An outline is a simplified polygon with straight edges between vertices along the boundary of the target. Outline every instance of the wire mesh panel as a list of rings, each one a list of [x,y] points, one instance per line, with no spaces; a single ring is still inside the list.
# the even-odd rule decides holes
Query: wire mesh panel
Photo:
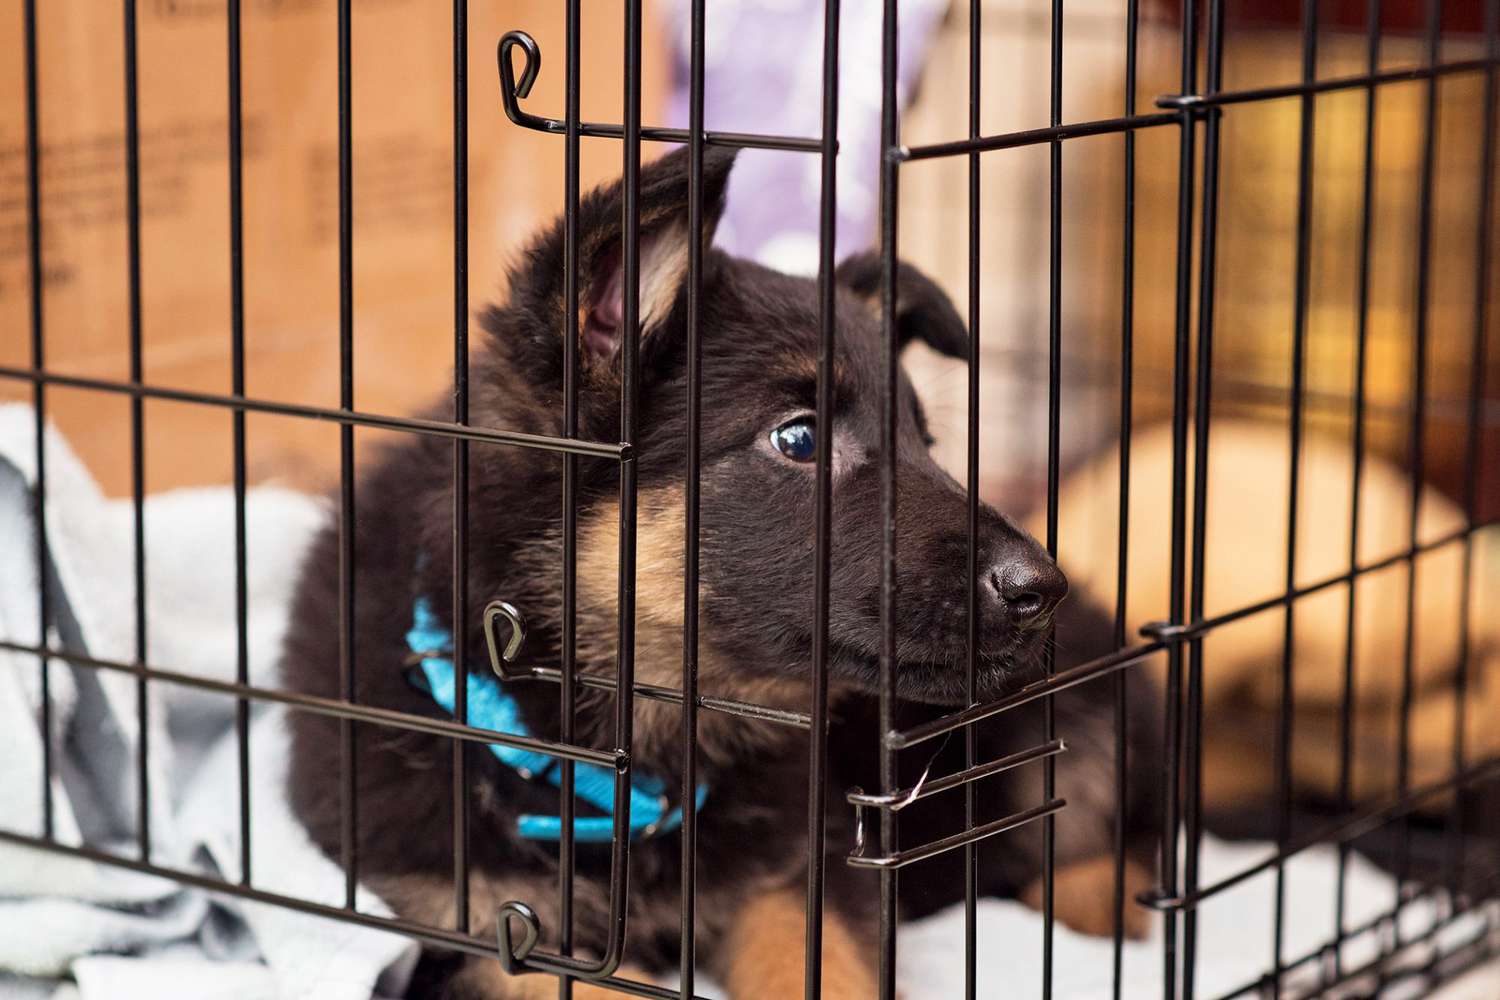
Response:
[[[1486,432],[1497,423],[1486,385],[1493,288],[1497,89],[1500,89],[1500,1],[1484,0],[1481,39],[1465,59],[1446,56],[1442,0],[1425,0],[1420,66],[1386,69],[1381,0],[1364,9],[1365,72],[1328,78],[1318,60],[1325,13],[1313,0],[1300,4],[1300,72],[1296,83],[1226,87],[1227,0],[1178,10],[1179,92],[1139,102],[1141,8],[1124,4],[1123,104],[1117,117],[1073,120],[1065,92],[1065,5],[1053,0],[1047,17],[1047,119],[1033,128],[987,133],[981,109],[1007,98],[985,85],[983,3],[967,7],[967,134],[911,146],[903,142],[899,0],[885,0],[881,10],[878,272],[870,297],[879,305],[877,645],[863,695],[876,717],[870,746],[876,788],[840,788],[835,433],[848,402],[839,391],[841,309],[836,248],[842,68],[840,0],[824,0],[817,136],[715,131],[705,128],[706,0],[689,2],[686,129],[644,123],[642,0],[625,0],[617,27],[625,73],[618,122],[582,120],[584,15],[580,0],[566,0],[563,117],[553,119],[524,106],[542,70],[542,47],[528,33],[495,39],[500,106],[514,127],[556,136],[563,166],[560,435],[478,425],[471,386],[469,48],[467,0],[455,0],[452,13],[453,381],[451,411],[408,418],[359,408],[356,392],[354,76],[358,46],[351,0],[339,0],[329,44],[337,49],[338,401],[335,407],[247,395],[243,5],[227,0],[229,387],[227,394],[154,384],[145,377],[142,296],[140,50],[136,2],[123,0],[128,378],[68,374],[48,365],[44,190],[36,2],[21,5],[30,366],[0,365],[0,378],[28,389],[35,416],[36,642],[5,637],[0,649],[33,658],[39,691],[42,823],[38,831],[0,829],[0,839],[166,877],[200,889],[401,933],[434,950],[479,957],[509,976],[552,977],[567,998],[580,984],[639,996],[699,996],[700,939],[722,935],[717,915],[699,911],[703,852],[698,809],[707,714],[806,739],[806,828],[783,833],[806,848],[799,877],[803,995],[850,997],[840,962],[825,961],[844,929],[825,915],[825,901],[845,868],[870,874],[871,935],[854,950],[881,998],[896,998],[900,955],[898,928],[936,859],[958,859],[965,996],[998,995],[982,974],[985,847],[1001,835],[1035,837],[1041,932],[1031,958],[1043,998],[1057,994],[1059,839],[1070,814],[1058,772],[1068,754],[1107,751],[1109,981],[1113,997],[1132,993],[1126,962],[1128,913],[1158,914],[1162,996],[1195,997],[1209,958],[1201,947],[1200,907],[1269,872],[1271,960],[1262,973],[1222,996],[1378,992],[1412,979],[1434,984],[1497,954],[1495,828],[1475,815],[1476,794],[1500,777],[1500,760],[1473,752],[1467,723],[1476,659],[1476,547],[1496,519],[1481,511]],[[994,307],[980,268],[985,227],[981,163],[1003,151],[1046,147],[1047,325],[1044,541],[1049,558],[1059,555],[1068,399],[1066,183],[1073,140],[1118,136],[1121,149],[1114,601],[1107,614],[1110,638],[1104,654],[1059,661],[1067,636],[1048,646],[1039,676],[996,694],[981,682],[986,586],[982,521],[981,322]],[[793,708],[719,696],[701,688],[708,157],[723,147],[819,158],[812,528],[800,554],[811,562],[805,701]],[[1216,335],[1226,129],[1239,109],[1295,100],[1298,141],[1286,438],[1288,487],[1283,585],[1259,602],[1210,613]],[[957,706],[916,719],[903,681],[903,430],[910,431],[900,360],[905,343],[899,207],[912,164],[950,159],[966,164],[966,419],[963,565],[963,661]],[[357,430],[437,441],[451,482],[451,657],[454,678],[492,672],[557,688],[556,739],[472,725],[469,685],[453,683],[451,718],[394,710],[361,699]],[[336,695],[252,684],[247,563],[253,556],[247,530],[247,414],[337,425]],[[162,400],[225,412],[231,417],[236,653],[232,680],[218,680],[162,663],[147,642],[146,403]],[[680,306],[684,327],[681,516],[681,664],[679,682],[637,678],[644,524],[665,514],[643,503],[643,152],[653,144],[685,144],[687,235]],[[1301,568],[1321,101],[1341,92],[1362,93],[1351,485],[1346,571],[1310,583]],[[56,638],[55,573],[48,551],[46,422],[53,388],[122,396],[129,406],[133,648],[128,660],[82,653]],[[1407,527],[1395,555],[1363,558],[1377,136],[1383,93],[1402,84],[1423,89],[1416,216],[1401,235],[1412,246]],[[1138,140],[1146,132],[1176,133],[1165,617],[1133,636],[1127,611],[1135,425]],[[1451,79],[1482,80],[1459,528],[1434,537],[1420,526],[1427,475],[1440,90]],[[1216,724],[1204,696],[1214,634],[1257,615],[1282,616],[1274,746],[1274,850],[1266,859],[1208,878],[1203,866],[1206,728]],[[258,702],[337,720],[339,862],[344,886],[340,905],[259,888],[252,862],[251,709]],[[362,751],[383,734],[421,734],[447,741],[452,825],[450,922],[370,912],[360,904]],[[235,699],[239,871],[236,879],[164,863],[153,850],[152,689],[161,684]],[[475,451],[480,448],[557,456],[557,663],[512,664],[527,625],[475,570]],[[134,855],[55,836],[53,678],[61,665],[134,678],[136,737]],[[556,927],[542,927],[540,898],[500,898],[484,929],[471,923],[486,896],[475,891],[476,805],[482,773],[473,743],[539,755],[557,762]],[[633,775],[639,775],[638,712],[644,704],[678,711],[676,987],[632,972]],[[620,157],[618,435],[588,434],[582,419],[588,200],[580,188],[583,140],[602,140]],[[1404,620],[1392,794],[1374,800],[1356,794],[1357,596],[1362,578],[1405,568]],[[1338,744],[1333,818],[1310,827],[1297,822],[1298,614],[1308,597],[1345,593],[1338,718],[1322,737]],[[1410,753],[1419,683],[1420,556],[1447,548],[1461,552],[1450,766],[1441,781],[1418,782]],[[611,675],[581,670],[579,563],[595,550],[579,529],[589,462],[613,467],[615,656]],[[1288,942],[1290,862],[1320,844],[1338,853],[1332,936],[1311,952]],[[1356,842],[1382,831],[1389,837],[1390,910],[1351,926],[1345,896]],[[603,774],[610,802],[606,876],[598,894],[579,865],[578,788]],[[1155,885],[1138,895],[1127,874],[1132,789],[1155,791]],[[1104,740],[1078,742],[1057,711],[1059,696],[1086,693],[1109,717]],[[1418,870],[1413,816],[1435,807],[1446,814],[1441,872]],[[912,804],[962,790],[961,823],[932,834]],[[1024,808],[996,815],[988,795],[996,776],[1036,793]],[[609,705],[603,748],[580,732],[580,701]],[[995,756],[983,738],[987,727],[1028,727],[1023,747]],[[1145,774],[1130,764],[1137,745],[1159,740],[1161,766]],[[576,931],[586,905],[600,910],[604,941],[582,941]],[[1402,918],[1419,901],[1435,903],[1441,915],[1412,932]],[[1378,939],[1378,954],[1357,964],[1346,944]],[[950,739],[962,738],[953,769],[932,773]],[[1132,704],[1151,699],[1150,732],[1133,724]],[[478,662],[464,634],[484,635],[491,663]],[[1165,660],[1160,691],[1136,667]]]

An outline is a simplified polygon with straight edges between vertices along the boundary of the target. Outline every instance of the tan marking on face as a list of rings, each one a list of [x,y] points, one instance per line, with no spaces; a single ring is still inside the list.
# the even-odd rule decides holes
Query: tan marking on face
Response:
[[[726,939],[725,983],[733,1000],[756,998],[791,998],[803,995],[805,978],[805,898],[793,890],[780,890],[752,896],[737,914]],[[855,932],[830,908],[823,913],[822,996],[831,1000],[867,1000],[877,994],[873,969],[875,950],[859,940]]]
[[[677,484],[637,492],[635,669],[637,682],[678,689],[682,686],[684,602],[684,546],[685,514],[683,488]],[[620,535],[618,505],[612,502],[601,504],[579,520],[578,529],[578,575],[577,658],[583,670],[612,676],[616,663],[618,571]],[[805,709],[810,698],[807,678],[773,676],[748,670],[718,650],[704,633],[699,645],[699,690],[702,695],[732,699],[775,708]],[[761,747],[793,731],[786,727],[707,710],[699,715],[699,745],[704,757],[726,760],[742,750]],[[680,744],[680,706],[639,697],[635,704],[637,752],[648,755],[675,754]],[[700,601],[708,595],[708,586],[700,579]]]
[[[636,611],[638,624],[681,627],[683,622],[685,506],[683,487],[675,485],[637,491],[636,570]],[[619,576],[620,527],[618,503],[602,503],[578,523],[578,592],[580,612],[607,606],[615,609]]]

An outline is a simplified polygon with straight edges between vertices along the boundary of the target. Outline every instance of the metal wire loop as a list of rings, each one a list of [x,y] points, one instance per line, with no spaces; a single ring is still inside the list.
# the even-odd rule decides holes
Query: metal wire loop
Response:
[[[541,51],[535,39],[524,31],[512,30],[503,35],[497,46],[497,57],[501,86],[502,103],[510,120],[520,126],[538,131],[559,132],[565,129],[564,123],[528,113],[520,108],[519,101],[529,95],[541,68]],[[524,55],[523,71],[518,81],[516,77],[512,51],[519,46]]]
[[[516,975],[526,970],[521,965],[534,948],[540,936],[540,920],[534,909],[524,902],[512,900],[500,905],[497,912],[497,933],[499,949],[499,960],[503,970],[508,975]],[[521,922],[524,933],[519,943],[514,940],[511,930],[512,916]]]
[[[486,606],[483,617],[483,627],[492,670],[503,681],[530,679],[533,675],[530,670],[511,670],[505,665],[514,662],[525,640],[526,628],[524,618],[517,608],[503,600],[493,600]],[[499,618],[504,618],[511,626],[510,636],[502,649],[497,639],[495,622]]]

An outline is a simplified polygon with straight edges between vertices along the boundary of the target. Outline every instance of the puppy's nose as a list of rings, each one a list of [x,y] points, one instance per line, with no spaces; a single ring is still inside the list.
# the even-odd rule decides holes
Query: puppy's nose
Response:
[[[1045,618],[1067,594],[1068,584],[1065,576],[1051,559],[1042,554],[1028,555],[1005,558],[991,567],[988,582],[994,598],[1005,611],[1012,625],[1019,627],[1029,626]]]

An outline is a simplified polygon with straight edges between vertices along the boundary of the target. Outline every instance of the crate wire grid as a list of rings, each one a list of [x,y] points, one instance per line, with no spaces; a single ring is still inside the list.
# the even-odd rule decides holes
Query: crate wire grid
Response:
[[[1202,902],[1267,870],[1277,874],[1273,967],[1225,997],[1281,991],[1290,970],[1319,963],[1319,990],[1376,974],[1381,987],[1410,971],[1386,974],[1391,958],[1424,942],[1476,904],[1453,892],[1467,839],[1456,810],[1446,915],[1415,939],[1401,940],[1396,919],[1413,899],[1445,892],[1401,886],[1390,912],[1362,927],[1345,927],[1342,877],[1356,836],[1387,823],[1398,824],[1397,884],[1409,865],[1410,815],[1420,804],[1500,777],[1500,759],[1469,761],[1464,750],[1474,536],[1495,522],[1477,518],[1492,243],[1500,0],[1485,0],[1483,57],[1441,58],[1443,0],[1425,0],[1425,60],[1420,67],[1380,69],[1382,0],[1368,0],[1366,73],[1318,78],[1315,0],[1302,0],[1302,74],[1299,83],[1226,91],[1222,85],[1225,0],[1207,0],[1206,25],[1193,2],[1181,7],[1181,92],[1157,98],[1155,111],[1136,106],[1139,0],[1127,0],[1124,105],[1118,118],[1062,120],[1063,0],[1052,0],[1048,125],[988,136],[980,130],[982,4],[969,6],[969,133],[965,138],[912,147],[901,145],[896,74],[899,0],[883,0],[880,243],[886,383],[882,401],[881,790],[896,794],[899,750],[964,730],[967,767],[950,779],[966,791],[967,831],[937,843],[902,848],[894,809],[879,806],[879,856],[852,860],[880,870],[879,995],[894,998],[899,866],[948,850],[965,852],[966,996],[977,996],[977,841],[1023,823],[1039,823],[1044,849],[1042,996],[1051,997],[1053,960],[1053,754],[1042,754],[1043,803],[998,822],[975,826],[975,781],[985,774],[972,724],[1039,699],[1044,704],[1045,742],[1056,738],[1050,695],[1110,677],[1114,707],[1116,805],[1114,995],[1120,995],[1127,669],[1163,651],[1168,659],[1163,746],[1167,756],[1160,885],[1140,900],[1164,914],[1164,997],[1195,996],[1197,908]],[[687,277],[689,427],[681,689],[636,685],[633,666],[640,225],[637,211],[642,141],[685,142],[690,147],[689,232],[701,232],[703,151],[706,145],[775,149],[821,157],[817,410],[821,425],[832,411],[839,0],[825,0],[823,23],[822,134],[818,138],[704,131],[704,0],[692,0],[687,129],[644,127],[641,120],[641,0],[625,0],[622,38],[627,58],[621,123],[588,123],[580,119],[580,0],[566,0],[566,112],[561,120],[538,117],[520,106],[540,68],[540,50],[527,35],[506,34],[498,49],[502,100],[511,120],[563,137],[565,155],[565,434],[556,438],[474,426],[468,420],[467,0],[453,2],[454,402],[451,421],[411,419],[357,410],[353,392],[352,0],[338,0],[339,405],[336,409],[249,397],[245,392],[241,0],[228,0],[231,375],[230,393],[192,392],[148,384],[143,378],[136,0],[123,0],[129,301],[129,380],[82,378],[47,369],[44,315],[36,0],[24,0],[24,72],[32,366],[0,368],[0,378],[30,382],[35,413],[39,579],[47,579],[44,423],[49,385],[122,395],[130,401],[136,643],[131,662],[83,656],[48,642],[48,587],[37,588],[41,645],[2,641],[0,648],[35,655],[42,692],[43,826],[40,836],[0,830],[1,839],[152,873],[202,888],[399,932],[424,943],[500,960],[507,969],[553,973],[567,998],[576,979],[647,997],[694,996],[695,819],[686,809],[682,825],[681,985],[678,991],[615,976],[624,945],[633,697],[616,695],[614,747],[606,752],[573,745],[573,706],[581,682],[682,705],[683,802],[696,787],[698,711],[727,712],[808,731],[807,998],[820,996],[831,524],[830,438],[820,434],[816,450],[815,618],[811,699],[805,713],[702,697],[697,689],[702,241],[691,241]],[[903,163],[940,157],[967,157],[970,330],[980,330],[980,157],[984,152],[1035,145],[1049,146],[1049,336],[1047,549],[1056,554],[1061,412],[1063,143],[1070,138],[1118,134],[1124,143],[1121,295],[1120,510],[1130,490],[1135,136],[1142,129],[1175,128],[1179,133],[1169,619],[1147,629],[1142,642],[1125,634],[1127,519],[1121,517],[1114,651],[986,704],[976,704],[979,338],[970,338],[967,440],[969,707],[903,732],[895,728],[897,188]],[[455,722],[355,703],[353,662],[355,557],[353,543],[356,426],[434,435],[452,440],[454,507],[453,614],[460,621],[468,605],[467,492],[470,441],[561,452],[563,638],[560,670],[561,741],[553,743],[468,726],[464,685],[456,686]],[[1352,531],[1348,572],[1298,587],[1295,581],[1298,458],[1303,439],[1313,152],[1318,94],[1361,89],[1366,95],[1351,519],[1357,524],[1363,454],[1374,135],[1384,85],[1417,81],[1425,88],[1414,310],[1410,540],[1403,552],[1360,565]],[[1295,98],[1301,103],[1290,421],[1291,488],[1285,592],[1205,619],[1203,597],[1222,116],[1239,104]],[[246,618],[245,414],[267,412],[340,425],[340,698],[325,698],[249,685]],[[151,662],[146,642],[143,405],[147,398],[227,409],[233,415],[237,668],[233,683],[191,676]],[[1359,578],[1449,545],[1463,546],[1463,645],[1453,685],[1457,710],[1452,774],[1443,782],[1413,788],[1408,780],[1414,612],[1410,575],[1395,797],[1355,813],[1350,793],[1354,588]],[[1443,77],[1479,73],[1484,80],[1473,341],[1463,505],[1467,526],[1438,539],[1418,541],[1417,499],[1422,480],[1437,93]],[[1279,850],[1260,864],[1200,885],[1203,636],[1233,621],[1282,608],[1284,639],[1277,757]],[[419,731],[451,738],[454,767],[453,929],[358,912],[354,732],[357,724]],[[331,906],[256,889],[250,868],[249,703],[279,703],[341,719],[344,906]],[[547,955],[512,939],[511,922],[535,921],[524,904],[503,907],[498,943],[469,933],[468,749],[473,742],[518,746],[561,758],[562,833],[559,846],[560,951]],[[149,834],[148,691],[151,681],[195,687],[236,698],[242,872],[238,884],[154,862]],[[137,682],[137,856],[133,858],[54,840],[50,682],[52,661],[132,675]],[[623,185],[624,339],[620,442],[578,438],[578,150],[583,136],[620,139]],[[1348,637],[1341,711],[1341,819],[1308,835],[1292,837],[1291,724],[1295,605],[1301,597],[1348,587]],[[611,682],[577,677],[573,626],[576,602],[578,460],[619,464],[620,557],[617,669]],[[579,760],[615,768],[616,808],[609,896],[612,935],[594,961],[572,955],[574,765]],[[1339,908],[1335,938],[1304,956],[1284,954],[1285,861],[1319,842],[1339,845]],[[1491,908],[1486,932],[1415,970],[1438,979],[1495,953]],[[1340,946],[1353,935],[1383,933],[1381,958],[1363,968],[1344,968]],[[465,669],[464,643],[454,644],[456,671]]]

